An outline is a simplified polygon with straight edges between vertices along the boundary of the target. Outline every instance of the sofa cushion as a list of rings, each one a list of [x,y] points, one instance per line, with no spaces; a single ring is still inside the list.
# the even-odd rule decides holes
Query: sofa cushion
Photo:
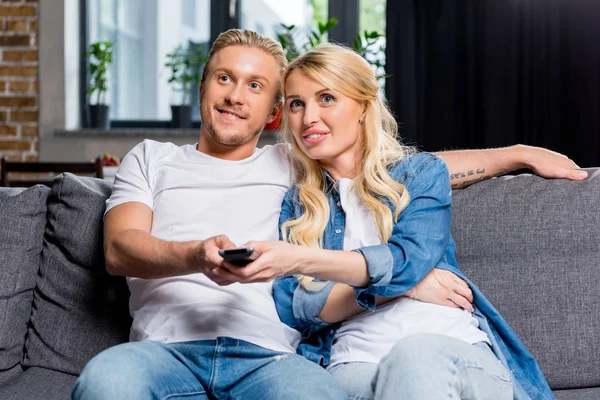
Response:
[[[3,399],[2,392],[2,388],[11,382],[15,379],[22,374],[23,370],[22,366],[20,363],[7,370],[2,370],[0,373],[0,399]]]
[[[24,366],[42,367],[77,375],[88,360],[104,349],[128,340],[130,323],[128,308],[128,289],[124,278],[111,276],[106,273],[103,255],[103,216],[106,198],[110,195],[110,185],[103,180],[86,177],[79,177],[67,173],[54,180],[48,202],[48,220],[44,240],[41,264],[33,301],[34,306],[25,349]]]
[[[556,400],[596,400],[600,399],[600,387],[595,388],[587,388],[567,390],[561,390],[552,392],[556,395]]]
[[[5,399],[34,400],[67,400],[71,398],[71,394],[72,388],[77,377],[73,375],[47,369],[34,367],[27,370],[8,385],[0,389],[0,398]]]
[[[598,338],[600,330],[600,273],[600,170],[589,170],[590,177],[585,181],[546,180],[537,176],[523,175],[493,179],[454,192],[453,224],[452,231],[457,244],[457,257],[461,268],[486,295],[506,319],[536,358],[552,389],[600,386],[600,342]]]
[[[43,186],[35,186],[27,189],[7,188],[0,188],[0,350],[0,371],[5,371],[14,367],[22,360],[27,326],[31,314],[33,294],[41,257],[43,238],[46,221],[46,202],[50,188]]]

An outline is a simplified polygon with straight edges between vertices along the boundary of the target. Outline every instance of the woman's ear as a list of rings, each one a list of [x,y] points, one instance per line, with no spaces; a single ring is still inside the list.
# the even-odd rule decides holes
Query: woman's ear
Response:
[[[362,110],[359,119],[359,123],[361,123],[365,121],[366,113],[367,106],[366,103],[363,103],[361,108]]]

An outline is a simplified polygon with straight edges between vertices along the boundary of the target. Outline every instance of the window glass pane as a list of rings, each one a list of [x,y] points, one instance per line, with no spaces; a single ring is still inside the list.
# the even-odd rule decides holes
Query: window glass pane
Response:
[[[295,25],[299,31],[306,31],[312,24],[313,8],[310,0],[288,0],[284,1],[276,0],[242,0],[241,5],[241,27],[252,30],[275,39],[282,30],[281,24],[290,25]]]
[[[100,20],[102,24],[110,26],[114,26],[116,19],[115,0],[100,0],[99,8],[100,12]]]
[[[192,28],[195,28],[196,24],[196,0],[183,0],[182,17],[183,23],[187,25]]]
[[[363,37],[363,45],[369,43],[367,53],[365,57],[370,61],[378,77],[380,77],[380,83],[383,88],[385,72],[385,50],[386,40],[385,36],[386,22],[386,0],[360,0],[359,21],[360,32]],[[375,31],[383,35],[377,39],[370,39],[364,38],[364,31],[371,32]]]
[[[361,31],[367,30],[371,31],[375,30],[385,34],[386,24],[386,0],[360,0],[360,10],[359,23]]]
[[[142,29],[143,25],[142,16],[143,5],[141,0],[122,0],[118,2],[117,17],[120,31],[135,35],[139,35],[142,34]]]
[[[312,7],[313,13],[313,21],[318,22],[326,22],[328,19],[329,12],[328,14],[329,0],[309,0]]]
[[[112,119],[127,120],[171,120],[170,105],[180,98],[168,82],[170,75],[169,69],[164,65],[167,60],[166,55],[174,50],[179,45],[203,46],[205,52],[210,38],[210,0],[88,0],[90,42],[101,40],[114,40],[113,64],[110,70],[108,99]],[[200,114],[195,109],[195,117]]]

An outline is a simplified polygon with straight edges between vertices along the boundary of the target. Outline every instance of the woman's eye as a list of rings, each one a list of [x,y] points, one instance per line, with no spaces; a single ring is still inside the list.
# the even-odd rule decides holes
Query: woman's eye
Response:
[[[254,82],[250,84],[250,87],[253,89],[259,89],[261,88],[260,84],[259,84],[255,82]]]
[[[333,96],[325,94],[325,95],[322,96],[322,101],[325,103],[330,103],[334,101],[335,100]]]

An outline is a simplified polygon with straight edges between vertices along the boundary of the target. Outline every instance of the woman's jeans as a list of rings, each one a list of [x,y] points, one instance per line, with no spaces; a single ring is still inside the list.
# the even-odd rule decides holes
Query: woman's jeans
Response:
[[[373,363],[355,362],[336,365],[329,370],[341,384],[352,400],[379,399],[409,400],[420,399],[434,400],[439,399],[487,399],[492,400],[513,399],[512,376],[496,357],[486,343],[479,343],[472,345],[458,339],[440,335],[418,334],[399,341],[379,365]]]
[[[332,376],[322,368],[296,354],[275,352],[247,342],[231,338],[218,338],[217,340],[185,342],[167,344],[149,341],[126,343],[107,349],[93,358],[83,370],[73,389],[72,398],[85,400],[106,399],[114,400],[159,399],[250,399],[346,399],[347,395]]]

